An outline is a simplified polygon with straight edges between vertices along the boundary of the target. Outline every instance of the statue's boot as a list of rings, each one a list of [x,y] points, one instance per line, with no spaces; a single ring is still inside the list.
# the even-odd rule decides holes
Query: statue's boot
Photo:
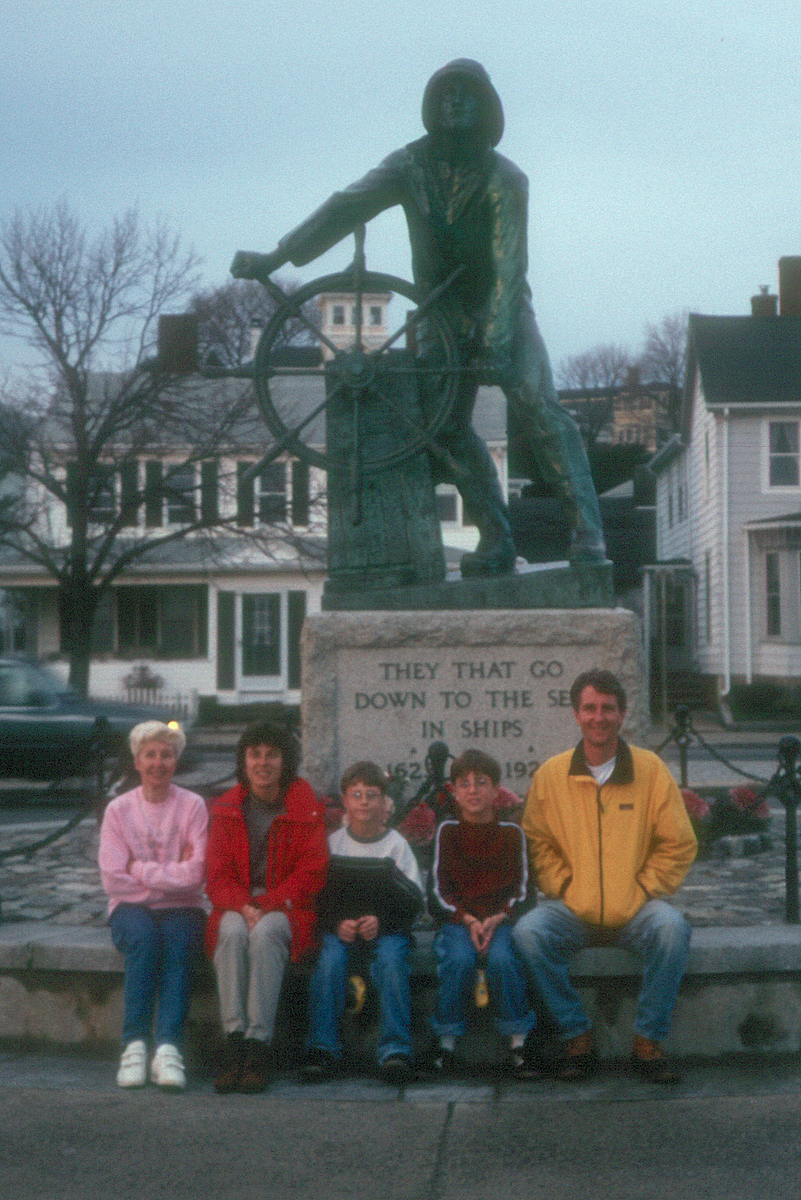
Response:
[[[549,404],[534,401],[532,389],[525,385],[509,391],[509,398],[517,401],[518,409],[524,416],[527,437],[531,440],[542,477],[551,488],[560,502],[571,531],[569,559],[572,563],[600,564],[606,561],[606,548],[599,505],[584,444],[577,426],[557,401]]]
[[[442,444],[447,448],[452,467],[439,477],[448,479],[455,484],[461,496],[465,510],[479,530],[479,542],[475,551],[463,555],[460,566],[462,575],[468,577],[501,575],[513,571],[517,553],[512,535],[508,512],[493,459],[485,444],[466,420],[457,420],[441,436]]]
[[[460,568],[463,577],[494,576],[513,572],[517,555],[506,506],[495,470],[487,451],[486,456],[492,470],[459,485],[464,504],[479,529],[479,542],[475,551],[466,553],[461,559]]]
[[[482,549],[480,541],[476,551],[467,553],[461,558],[460,569],[463,577],[494,576],[511,573],[514,569],[516,557],[516,548],[510,534],[508,538],[499,537],[493,546],[487,549]]]
[[[607,561],[606,547],[604,537],[596,531],[584,529],[575,528],[572,535],[569,556],[569,562],[579,564],[583,563],[599,565]]]

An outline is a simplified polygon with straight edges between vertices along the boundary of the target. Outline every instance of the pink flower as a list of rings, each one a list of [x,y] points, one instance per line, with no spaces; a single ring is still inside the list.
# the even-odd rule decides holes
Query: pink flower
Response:
[[[509,789],[500,785],[494,804],[495,810],[506,810],[515,808],[522,804],[520,797]]]
[[[436,829],[436,817],[432,807],[421,801],[408,812],[397,827],[399,831],[412,846],[421,846],[433,842]]]
[[[771,817],[770,807],[766,799],[759,799],[756,792],[748,785],[739,785],[729,789],[728,797],[732,804],[742,812],[750,817],[760,821],[769,821]]]
[[[689,789],[681,789],[681,793],[686,809],[691,821],[702,823],[710,820],[711,810],[709,804],[696,793]]]

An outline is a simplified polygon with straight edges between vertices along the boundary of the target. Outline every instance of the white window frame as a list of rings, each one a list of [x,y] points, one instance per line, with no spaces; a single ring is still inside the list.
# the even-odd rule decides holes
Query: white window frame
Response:
[[[763,425],[762,453],[763,461],[763,491],[773,494],[783,493],[794,494],[801,492],[801,421],[797,418],[783,418],[767,418]],[[771,452],[771,427],[775,425],[786,425],[795,426],[797,437],[796,463],[798,474],[798,483],[771,483],[771,463],[773,456]]]
[[[242,589],[237,593],[235,607],[235,683],[238,693],[281,693],[287,691],[288,669],[288,589],[254,588]],[[266,598],[276,596],[279,600],[279,614],[278,649],[280,666],[278,673],[266,675],[245,675],[243,671],[244,607],[247,597]]]
[[[765,637],[769,640],[781,640],[783,628],[782,611],[782,574],[781,553],[776,550],[770,550],[765,553]],[[770,630],[770,612],[772,599],[777,602],[778,629]],[[771,589],[769,562],[775,558],[776,575],[775,579],[776,585],[775,591]]]
[[[163,462],[162,485],[165,492],[163,499],[163,519],[166,526],[173,527],[179,527],[191,524],[198,519],[199,494],[197,465],[193,463],[175,463]],[[180,502],[178,498],[173,499],[169,494],[169,489],[185,474],[188,480],[191,474],[191,490],[186,493],[186,499],[191,508],[191,514],[177,519],[172,514],[171,509],[173,505],[177,507]]]
[[[289,460],[275,460],[260,471],[254,478],[254,527],[267,527],[292,521],[291,492],[291,470]],[[263,500],[272,496],[277,497],[283,496],[283,511],[274,517],[262,516],[262,504]],[[275,487],[271,488],[263,487],[264,480],[263,476],[272,469],[280,469],[283,475],[282,488]]]

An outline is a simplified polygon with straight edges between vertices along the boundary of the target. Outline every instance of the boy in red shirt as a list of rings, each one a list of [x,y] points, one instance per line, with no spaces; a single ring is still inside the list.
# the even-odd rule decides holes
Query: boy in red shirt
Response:
[[[525,975],[512,942],[511,931],[515,919],[526,909],[528,874],[525,838],[518,824],[497,819],[495,804],[499,788],[500,766],[492,757],[471,748],[452,763],[451,778],[459,819],[444,820],[437,830],[432,878],[432,911],[440,926],[434,940],[439,984],[437,1004],[432,1026],[439,1039],[438,1066],[443,1070],[454,1066],[456,1040],[465,1032],[465,1008],[474,986],[477,966],[484,966],[495,1013],[497,1031],[510,1039],[510,1065],[517,1078],[534,1078],[538,1073],[525,1052],[526,1037],[537,1021],[527,998]]]

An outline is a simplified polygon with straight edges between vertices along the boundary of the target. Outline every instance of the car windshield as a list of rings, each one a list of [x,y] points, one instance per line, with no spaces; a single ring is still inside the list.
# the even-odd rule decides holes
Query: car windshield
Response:
[[[55,673],[42,665],[23,662],[4,661],[0,663],[0,706],[13,707],[39,705],[54,701],[57,695],[69,694],[71,690]]]

